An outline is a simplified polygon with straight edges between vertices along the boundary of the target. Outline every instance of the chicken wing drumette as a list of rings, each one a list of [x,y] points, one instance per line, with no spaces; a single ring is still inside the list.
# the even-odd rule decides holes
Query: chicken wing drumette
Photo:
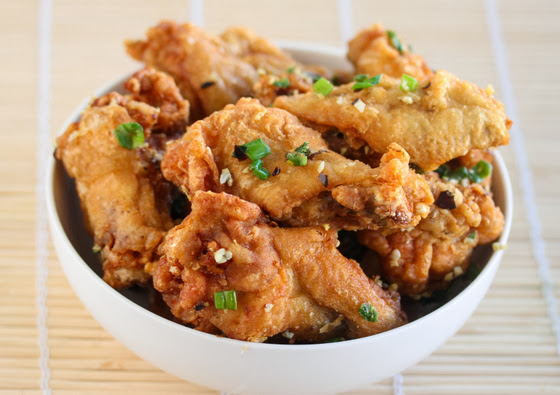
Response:
[[[354,148],[358,148],[366,143],[375,153],[383,153],[391,143],[396,142],[410,154],[411,161],[426,171],[434,170],[440,165],[465,154],[472,149],[481,149],[507,144],[509,140],[508,130],[511,124],[504,111],[503,105],[483,90],[444,71],[439,71],[434,75],[419,82],[419,87],[413,92],[403,90],[401,80],[385,77],[376,86],[354,91],[351,84],[336,87],[326,98],[312,92],[301,95],[279,96],[273,105],[291,112],[303,121],[338,130],[343,133]]]
[[[372,335],[405,324],[406,316],[400,309],[398,294],[384,290],[371,279],[367,278],[357,263],[342,256],[336,248],[338,240],[334,230],[326,230],[322,227],[281,229],[268,221],[258,206],[225,193],[197,192],[192,195],[192,211],[182,224],[169,231],[161,248],[162,256],[154,276],[154,287],[160,292],[176,317],[200,330],[215,333],[219,331],[232,338],[258,342],[285,331],[293,333],[295,339],[315,341],[334,335],[350,338]],[[228,309],[216,308],[216,299],[222,291],[235,292],[236,303]],[[368,304],[377,311],[377,322],[366,320],[360,312],[362,304]]]
[[[256,99],[242,99],[235,105],[231,105],[203,120],[191,125],[183,138],[171,144],[162,162],[162,170],[165,177],[179,186],[190,197],[197,191],[227,192],[257,204],[275,220],[291,226],[329,225],[339,229],[377,229],[380,225],[392,228],[407,228],[414,225],[429,212],[428,207],[434,200],[425,181],[408,167],[408,154],[396,144],[390,145],[379,167],[374,169],[358,161],[351,161],[336,153],[327,150],[326,144],[317,131],[303,126],[296,117],[283,110],[263,107]],[[262,158],[262,166],[272,173],[267,179],[258,178],[251,169],[251,159],[233,156],[235,148],[261,138],[270,148],[270,154]],[[296,166],[286,157],[306,145],[308,150],[304,165]]]
[[[372,76],[382,74],[390,77],[399,78],[405,73],[417,79],[422,80],[433,75],[433,73],[420,55],[411,54],[409,48],[392,32],[387,31],[381,24],[374,24],[374,25],[359,32],[348,44],[348,51],[347,56],[354,66],[357,74],[367,74]]]
[[[178,192],[172,184],[163,178],[159,166],[166,140],[182,135],[188,120],[188,103],[182,99],[171,77],[147,68],[137,73],[124,84],[133,94],[124,96],[114,92],[94,100],[83,112],[78,122],[71,124],[63,135],[57,139],[56,158],[61,159],[70,176],[74,178],[89,232],[93,235],[96,251],[100,252],[103,262],[104,280],[112,286],[118,288],[148,281],[158,259],[155,251],[165,234],[173,225],[170,210],[171,201]],[[114,133],[119,124],[136,122],[143,126],[146,143],[134,150],[125,148],[120,145]]]
[[[437,173],[433,172],[425,176],[437,201],[430,207],[430,214],[411,230],[403,232],[395,232],[384,230],[359,232],[358,237],[363,244],[377,252],[381,258],[381,266],[384,278],[389,282],[397,284],[399,292],[416,297],[427,295],[432,291],[446,287],[453,278],[465,273],[469,265],[471,253],[476,246],[492,242],[501,235],[504,224],[504,217],[500,209],[495,204],[489,191],[490,177],[485,178],[482,183],[472,183],[467,180],[459,183],[441,178]],[[468,158],[462,158],[461,164],[471,165],[474,157],[482,157],[490,163],[489,153],[475,152]]]

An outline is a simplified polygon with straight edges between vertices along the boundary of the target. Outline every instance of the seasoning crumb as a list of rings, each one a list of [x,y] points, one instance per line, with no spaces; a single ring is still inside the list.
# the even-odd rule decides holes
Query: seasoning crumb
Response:
[[[324,170],[325,166],[325,162],[324,161],[320,161],[319,164],[318,169],[317,167],[317,172],[320,173]]]
[[[505,250],[507,248],[507,244],[503,244],[496,242],[492,244],[493,251],[496,252],[501,250]]]
[[[356,162],[351,162],[347,164],[349,165],[347,166],[352,167],[356,165]]]
[[[233,184],[233,178],[229,169],[227,168],[223,168],[220,177],[220,184],[225,184],[226,182],[228,186],[232,186]]]
[[[282,336],[288,339],[292,339],[294,337],[294,333],[289,331],[286,331],[282,333]]]
[[[492,96],[495,92],[495,91],[494,87],[490,84],[487,84],[489,85],[485,88],[485,92],[489,95]]]
[[[180,269],[178,267],[174,266],[170,266],[169,268],[169,272],[174,275],[177,276],[179,276],[181,273]]]
[[[216,251],[213,255],[215,260],[218,264],[224,263],[231,259],[233,255],[232,252],[229,251],[224,248],[220,248],[220,249]]]
[[[457,277],[463,274],[464,273],[462,267],[460,266],[455,266],[453,269],[454,278],[455,277]]]
[[[393,249],[390,255],[389,254],[390,266],[393,267],[398,267],[399,265],[399,261],[401,257],[401,253],[399,249]]]
[[[352,103],[355,108],[358,109],[359,112],[363,113],[365,109],[366,106],[364,102],[359,98]]]
[[[101,246],[96,244],[92,247],[92,251],[97,254],[97,253],[101,252],[102,249]]]
[[[323,225],[324,229],[328,231],[330,229],[330,225],[328,224],[323,224],[322,227]]]
[[[266,303],[264,307],[264,311],[268,313],[269,312],[271,311],[274,306],[274,305],[270,303]]]
[[[408,96],[403,96],[401,99],[402,102],[406,104],[412,104],[413,102],[413,101],[412,97]]]
[[[339,105],[343,105],[344,103],[343,97],[341,96],[340,95],[337,99],[336,103]]]
[[[454,279],[454,273],[452,272],[450,272],[446,274],[444,278],[444,281],[449,282]]]
[[[397,291],[398,289],[398,284],[394,283],[390,285],[390,289],[394,291]]]

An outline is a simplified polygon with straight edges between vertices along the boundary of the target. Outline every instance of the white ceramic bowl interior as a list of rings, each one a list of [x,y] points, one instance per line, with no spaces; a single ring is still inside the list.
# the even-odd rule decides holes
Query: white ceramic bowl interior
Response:
[[[399,328],[371,337],[336,343],[301,345],[258,344],[217,337],[182,326],[149,311],[145,295],[137,290],[115,291],[99,277],[100,266],[95,255],[91,252],[92,242],[83,227],[82,216],[73,183],[66,174],[62,166],[51,157],[48,164],[47,205],[51,232],[61,265],[76,294],[99,323],[120,342],[139,356],[165,371],[189,381],[222,391],[234,393],[329,393],[345,391],[365,386],[398,373],[429,355],[457,331],[470,316],[488,290],[503,255],[503,251],[493,252],[490,246],[478,247],[472,260],[482,265],[487,262],[480,274],[470,284],[465,280],[449,293],[455,296],[441,306],[423,306],[429,311],[437,307],[434,311]],[[348,67],[342,51],[314,44],[280,43],[282,47],[303,63],[321,64],[334,69]],[[499,243],[507,243],[512,221],[512,195],[509,177],[501,155],[496,152],[493,176],[493,190],[496,202],[505,214],[505,227]],[[113,90],[121,91],[126,76],[98,91],[97,96]],[[77,121],[89,98],[73,113],[59,133],[63,133],[70,122]]]

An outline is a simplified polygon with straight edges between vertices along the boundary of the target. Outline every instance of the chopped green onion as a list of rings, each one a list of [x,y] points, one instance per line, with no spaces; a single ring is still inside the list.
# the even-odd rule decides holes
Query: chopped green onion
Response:
[[[255,160],[263,158],[271,153],[271,149],[263,140],[259,138],[240,146],[236,146],[236,150],[234,152],[232,156],[236,158],[240,158],[240,153],[246,154],[251,160]]]
[[[359,82],[363,82],[367,80],[368,79],[368,75],[366,74],[359,74],[354,77],[354,81]]]
[[[222,291],[216,292],[214,294],[215,309],[220,309],[237,310],[237,303],[236,294],[235,290],[230,290],[226,291]]]
[[[403,74],[401,78],[400,89],[406,92],[413,92],[417,90],[419,85],[417,80],[411,76],[407,74]]]
[[[286,159],[294,165],[297,166],[304,166],[307,164],[308,160],[307,156],[304,155],[296,152],[297,153],[290,153],[286,154]]]
[[[283,78],[281,79],[273,82],[273,84],[274,86],[282,88],[288,88],[290,85],[288,78]]]
[[[360,315],[364,318],[364,320],[371,322],[377,322],[378,320],[378,313],[376,309],[369,303],[364,303],[360,306],[359,311]]]
[[[143,128],[141,125],[135,122],[121,123],[113,132],[121,146],[130,150],[137,148],[144,143],[145,139]]]
[[[316,82],[323,77],[319,74],[311,71],[303,71],[303,74],[309,78],[315,83]]]
[[[410,163],[409,166],[411,168],[418,174],[423,175],[421,174],[425,174],[424,170],[419,166],[413,163]]]
[[[286,71],[291,74],[292,73],[296,70],[296,65],[293,65],[289,67]]]
[[[492,165],[484,160],[480,160],[473,168],[472,167],[469,173],[469,177],[473,183],[480,183],[482,180],[490,175],[492,171]]]
[[[353,90],[359,90],[369,88],[374,86],[378,84],[382,78],[382,74],[369,78],[368,77],[367,79],[367,75],[360,74],[355,77],[356,83],[350,88]],[[363,78],[364,75],[366,78]]]
[[[257,159],[252,161],[250,168],[253,172],[253,174],[262,180],[265,180],[271,175],[269,171],[264,167],[262,162],[261,159]]]
[[[476,235],[476,231],[472,231],[474,232],[471,232],[468,236],[469,239],[474,240]]]
[[[458,180],[459,181],[465,178],[469,178],[469,173],[466,167],[463,166],[455,169],[452,171],[448,173],[447,178],[452,179]]]
[[[393,47],[396,49],[402,54],[404,51],[402,44],[400,40],[397,36],[395,32],[393,31],[388,30],[387,33],[388,36]]]
[[[326,79],[322,77],[314,83],[313,88],[314,92],[319,94],[323,96],[328,96],[326,95],[330,94],[333,89],[333,85]]]
[[[444,164],[440,165],[435,171],[440,177],[442,179],[446,177],[449,171],[449,168]]]
[[[308,142],[304,142],[302,145],[296,148],[294,153],[290,153],[286,154],[286,159],[294,165],[297,166],[305,166],[308,161],[308,157],[310,150],[308,146],[309,144]]]

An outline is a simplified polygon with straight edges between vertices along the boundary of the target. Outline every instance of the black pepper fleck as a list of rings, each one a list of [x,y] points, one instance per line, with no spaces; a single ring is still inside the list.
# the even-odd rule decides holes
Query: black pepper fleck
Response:
[[[275,168],[272,173],[272,176],[276,176],[276,175],[280,174],[281,170],[279,167],[275,167]]]
[[[426,86],[421,89],[427,89],[431,86],[431,82],[429,82]]]
[[[200,303],[196,305],[195,308],[196,311],[200,311],[206,307],[204,303]]]
[[[324,186],[326,189],[328,186],[328,176],[326,174],[322,173],[320,173],[318,177],[319,180]]]
[[[245,150],[240,146],[236,145],[234,149],[234,152],[232,156],[236,158],[240,161],[246,160],[248,157]]]
[[[437,206],[442,209],[447,209],[451,210],[456,208],[456,204],[454,198],[454,194],[450,191],[442,191],[435,202],[436,206]]]
[[[207,81],[203,83],[202,83],[200,87],[201,89],[205,89],[210,87],[214,85],[217,82],[213,81]]]
[[[315,158],[317,156],[321,154],[329,152],[328,150],[321,150],[317,151],[307,155],[309,160],[311,160]]]

